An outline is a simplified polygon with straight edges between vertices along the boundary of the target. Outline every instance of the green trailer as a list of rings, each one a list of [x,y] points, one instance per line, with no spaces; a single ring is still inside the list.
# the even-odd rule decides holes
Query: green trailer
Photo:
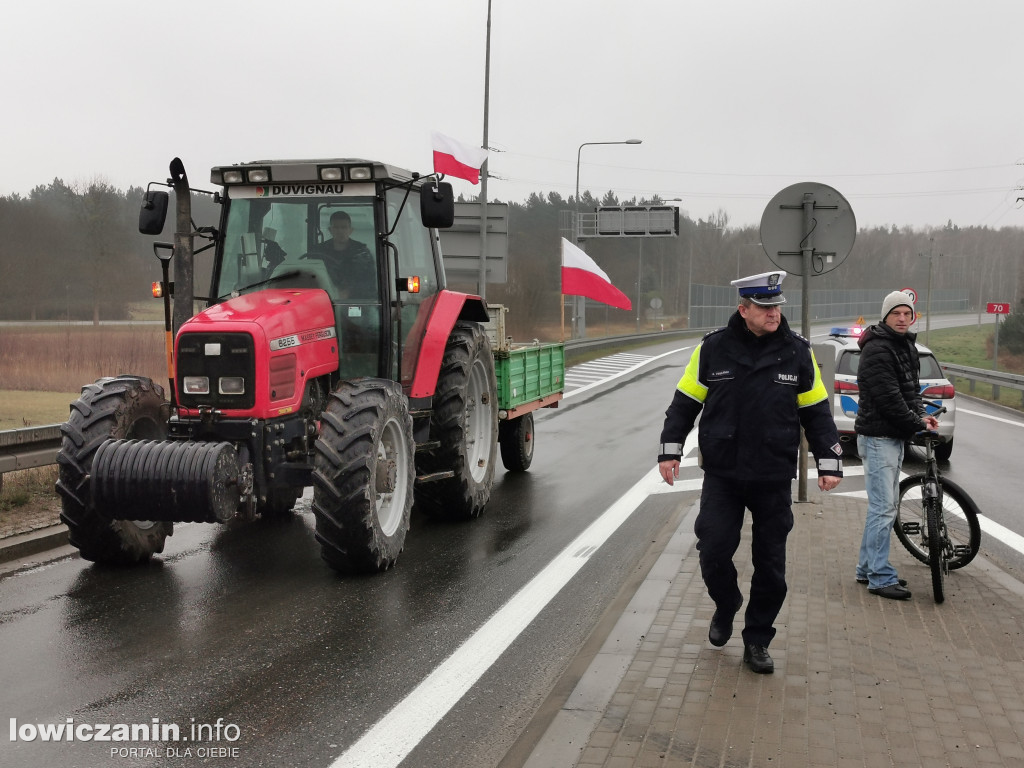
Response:
[[[490,305],[488,309],[492,320],[486,325],[494,353],[497,387],[499,426],[499,446],[503,464],[509,471],[523,471],[529,468],[533,458],[534,411],[543,408],[556,408],[563,395],[565,364],[564,343],[515,343],[504,333],[504,316],[507,309],[498,305]]]

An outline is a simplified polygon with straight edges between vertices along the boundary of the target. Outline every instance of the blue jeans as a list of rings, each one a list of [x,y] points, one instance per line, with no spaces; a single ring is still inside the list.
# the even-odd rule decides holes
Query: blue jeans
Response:
[[[898,583],[898,573],[889,560],[890,543],[899,497],[899,476],[904,456],[904,443],[903,439],[857,435],[857,447],[863,464],[868,503],[868,508],[856,572],[856,578],[861,579],[867,578],[869,589],[881,588]]]

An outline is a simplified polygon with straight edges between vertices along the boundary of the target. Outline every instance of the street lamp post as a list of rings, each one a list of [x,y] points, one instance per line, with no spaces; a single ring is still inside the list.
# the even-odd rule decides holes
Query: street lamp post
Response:
[[[641,144],[643,140],[637,139],[627,139],[629,140],[615,141],[585,142],[578,146],[577,162],[576,185],[574,203],[575,210],[574,223],[574,244],[579,247],[580,239],[580,208],[579,197],[581,154],[583,147],[594,145]],[[574,299],[574,309],[572,321],[573,338],[583,337],[585,333],[585,297],[581,303],[581,297],[577,296]]]

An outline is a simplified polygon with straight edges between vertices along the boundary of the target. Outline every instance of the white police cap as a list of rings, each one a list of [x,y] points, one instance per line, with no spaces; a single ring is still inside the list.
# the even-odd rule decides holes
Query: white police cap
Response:
[[[774,306],[786,303],[786,299],[782,294],[781,284],[787,273],[781,270],[749,276],[732,281],[732,285],[737,287],[741,298],[745,298],[761,306]]]

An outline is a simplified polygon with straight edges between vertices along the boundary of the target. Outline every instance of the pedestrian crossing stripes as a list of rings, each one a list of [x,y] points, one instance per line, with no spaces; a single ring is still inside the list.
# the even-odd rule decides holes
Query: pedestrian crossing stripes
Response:
[[[651,356],[632,353],[618,353],[603,358],[574,366],[568,369],[565,374],[565,386],[568,391],[601,381],[621,372],[651,360]]]

